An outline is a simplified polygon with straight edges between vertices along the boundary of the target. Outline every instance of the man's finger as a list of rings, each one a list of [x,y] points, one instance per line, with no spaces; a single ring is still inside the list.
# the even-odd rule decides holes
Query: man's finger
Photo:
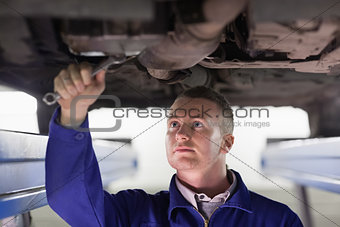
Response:
[[[60,79],[61,79],[63,84],[67,91],[67,92],[73,96],[76,96],[78,92],[72,80],[71,74],[74,73],[74,68],[75,66],[71,64],[71,65],[68,66],[67,71],[64,72],[66,73],[60,74]]]
[[[78,65],[71,64],[69,67],[69,69],[70,73],[69,73],[73,83],[80,94],[84,89],[84,84],[81,76],[80,73],[79,69],[80,69]]]
[[[61,82],[61,77],[57,76],[54,80],[54,88],[55,92],[57,92],[63,99],[67,99],[71,98],[71,95],[69,94],[64,86],[62,80]]]
[[[106,71],[104,70],[102,70],[96,74],[96,86],[95,86],[98,92],[101,93],[104,91],[105,87],[105,79]]]
[[[92,82],[92,78],[91,74],[92,72],[92,68],[90,64],[86,62],[83,62],[79,65],[80,69],[80,74],[82,78],[83,82],[86,86],[90,85]]]

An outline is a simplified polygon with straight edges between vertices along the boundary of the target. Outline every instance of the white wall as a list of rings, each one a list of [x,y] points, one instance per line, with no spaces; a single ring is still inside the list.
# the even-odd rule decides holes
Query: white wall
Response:
[[[4,129],[16,131],[19,131],[35,133],[39,133],[36,110],[37,112],[37,100],[33,97],[23,92],[15,91],[3,91],[2,92],[0,88],[0,129]]]

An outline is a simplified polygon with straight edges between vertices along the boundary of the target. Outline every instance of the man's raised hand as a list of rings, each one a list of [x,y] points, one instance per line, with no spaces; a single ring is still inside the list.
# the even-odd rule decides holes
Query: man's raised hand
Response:
[[[91,77],[92,67],[87,63],[85,62],[78,65],[74,64],[70,64],[66,69],[61,70],[57,76],[54,80],[54,91],[59,93],[62,98],[57,101],[61,107],[61,116],[60,120],[62,125],[70,126],[70,113],[71,103],[74,98],[83,95],[87,95],[98,96],[104,91],[105,87],[105,71],[103,70],[98,73],[95,77]],[[76,123],[79,124],[85,119],[89,106],[94,103],[97,99],[79,99],[76,104]]]

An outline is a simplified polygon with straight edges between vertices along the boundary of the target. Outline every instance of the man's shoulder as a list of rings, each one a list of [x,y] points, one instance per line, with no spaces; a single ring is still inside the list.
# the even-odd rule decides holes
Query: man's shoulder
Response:
[[[272,220],[273,219],[282,219],[280,220],[286,219],[286,221],[293,223],[299,223],[300,221],[298,217],[288,206],[284,204],[266,197],[257,193],[250,191],[249,190],[250,195],[252,210],[252,211],[258,215],[262,215],[261,214],[266,216],[270,215]]]
[[[258,212],[256,213],[262,212],[285,213],[290,213],[294,214],[294,212],[286,205],[277,201],[275,201],[264,196],[249,190],[248,189],[242,180],[242,179],[239,173],[233,170],[231,170],[235,173],[237,180],[237,185],[238,183],[237,189],[238,199],[236,199],[236,201],[245,203],[251,205],[250,210],[254,210]]]
[[[258,209],[262,209],[266,210],[268,209],[279,212],[292,212],[290,208],[286,205],[280,202],[276,201],[264,196],[249,190],[252,207],[252,208],[258,210]]]

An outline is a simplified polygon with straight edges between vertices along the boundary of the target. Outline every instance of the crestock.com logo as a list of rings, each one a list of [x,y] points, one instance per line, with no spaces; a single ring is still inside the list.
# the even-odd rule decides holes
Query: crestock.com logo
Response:
[[[136,116],[139,118],[149,118],[147,117],[156,118],[168,118],[172,117],[179,118],[187,118],[185,117],[194,118],[203,118],[207,119],[216,117],[240,119],[249,118],[249,119],[256,118],[269,118],[269,109],[265,108],[247,108],[241,107],[234,110],[230,109],[224,109],[220,111],[220,114],[214,115],[211,108],[205,108],[203,104],[198,108],[179,108],[175,109],[169,108],[161,108],[157,107],[149,108],[115,108],[113,111],[113,117],[116,119],[128,118],[131,116]]]
[[[265,108],[250,108],[240,107],[232,109],[223,109],[216,115],[214,115],[214,111],[202,105],[198,108],[179,108],[175,109],[155,107],[149,108],[121,108],[121,101],[116,95],[102,95],[98,96],[92,95],[81,95],[72,100],[71,105],[71,127],[76,130],[82,132],[113,132],[119,130],[122,124],[122,120],[133,116],[143,119],[148,118],[183,118],[187,117],[192,118],[201,118],[205,119],[218,118],[233,118],[234,127],[247,127],[262,128],[271,126],[269,121],[262,121],[264,119],[269,120],[269,109]],[[113,101],[113,111],[114,125],[109,127],[93,128],[83,128],[76,124],[76,104],[83,99],[103,99]],[[228,127],[223,124],[231,124],[231,122],[220,122],[219,120],[218,124],[223,127]],[[209,124],[216,124],[210,121]]]
[[[80,95],[73,99],[71,103],[70,111],[71,119],[70,118],[71,127],[76,130],[82,132],[111,132],[119,130],[121,128],[122,120],[120,119],[115,119],[115,123],[113,126],[102,128],[104,127],[98,128],[83,128],[77,125],[76,120],[76,105],[79,101],[84,99],[103,100],[108,100],[113,102],[115,108],[117,108],[121,107],[121,102],[119,98],[117,96],[113,95],[102,95],[98,96],[94,95]]]

